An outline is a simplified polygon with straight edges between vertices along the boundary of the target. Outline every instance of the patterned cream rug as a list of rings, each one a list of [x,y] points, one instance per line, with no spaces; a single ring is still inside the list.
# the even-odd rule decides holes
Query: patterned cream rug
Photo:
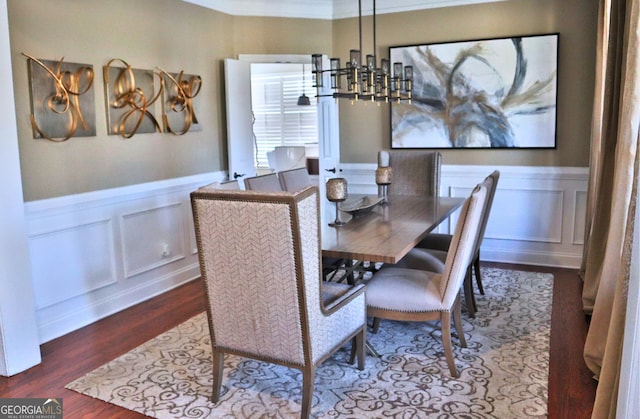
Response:
[[[428,323],[407,323],[383,321],[378,334],[368,334],[369,341],[380,354],[381,358],[367,357],[365,371],[360,371],[348,363],[349,348],[342,349],[317,369],[312,414],[316,418],[447,418],[513,418],[546,417],[551,302],[553,275],[490,268],[482,270],[486,296],[477,295],[478,313],[474,320],[463,316],[468,348],[461,349],[454,335],[454,353],[461,376],[458,380],[450,377],[440,341],[439,325]],[[226,356],[221,401],[214,405],[209,400],[212,375],[208,326],[203,313],[67,385],[69,389],[155,418],[290,418],[299,417],[302,379],[298,370],[231,356]]]

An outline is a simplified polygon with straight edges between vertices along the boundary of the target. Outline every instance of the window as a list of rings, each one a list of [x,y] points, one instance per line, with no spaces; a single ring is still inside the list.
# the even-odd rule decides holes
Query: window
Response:
[[[251,89],[254,120],[253,130],[255,138],[256,160],[257,168],[269,168],[266,153],[272,150],[277,146],[296,146],[312,144],[317,144],[317,109],[315,97],[315,90],[312,86],[310,67],[299,64],[252,64]],[[301,106],[297,105],[298,98],[303,92],[310,97],[311,106]]]

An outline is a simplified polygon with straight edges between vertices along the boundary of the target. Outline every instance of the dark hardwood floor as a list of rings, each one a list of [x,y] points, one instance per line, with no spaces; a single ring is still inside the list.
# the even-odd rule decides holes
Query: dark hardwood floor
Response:
[[[201,282],[197,280],[45,344],[41,345],[42,363],[22,373],[9,378],[0,377],[0,398],[43,397],[63,397],[64,418],[143,418],[144,416],[66,389],[66,384],[105,363],[127,352],[135,347],[203,311],[205,304]],[[581,283],[575,270],[484,262],[483,266],[553,273],[555,277],[553,295],[549,384],[548,418],[590,418],[595,394],[596,385],[583,361],[582,353],[588,322],[581,309]]]

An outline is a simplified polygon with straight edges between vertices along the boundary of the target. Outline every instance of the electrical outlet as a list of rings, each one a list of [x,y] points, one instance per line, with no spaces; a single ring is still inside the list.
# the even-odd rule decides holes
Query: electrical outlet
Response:
[[[170,256],[171,255],[171,251],[168,244],[165,243],[161,245],[161,249],[160,256],[162,258],[166,258]]]

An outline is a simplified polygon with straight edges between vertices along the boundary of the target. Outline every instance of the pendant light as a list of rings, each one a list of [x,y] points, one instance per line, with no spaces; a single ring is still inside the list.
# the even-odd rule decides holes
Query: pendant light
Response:
[[[303,77],[302,82],[303,94],[299,96],[297,101],[297,105],[302,106],[309,106],[310,104],[310,99],[305,93],[305,66],[303,63],[302,68],[302,75]]]
[[[392,68],[389,59],[382,59],[379,67],[377,66],[376,51],[376,2],[373,0],[373,54],[366,54],[366,60],[362,63],[362,1],[358,0],[359,16],[359,49],[352,49],[345,67],[341,69],[340,58],[330,58],[330,69],[324,71],[322,61],[322,54],[312,54],[312,72],[314,76],[314,85],[318,90],[318,97],[331,96],[337,99],[348,99],[352,101],[360,100],[390,102],[411,101],[412,94],[413,74],[413,66],[403,66],[402,62],[394,62]],[[323,84],[323,76],[324,72],[330,72],[332,94],[319,94]]]

